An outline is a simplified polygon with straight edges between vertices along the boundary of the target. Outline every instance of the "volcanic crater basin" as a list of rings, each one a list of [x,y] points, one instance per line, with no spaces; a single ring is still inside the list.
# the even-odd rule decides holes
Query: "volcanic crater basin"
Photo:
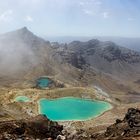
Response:
[[[112,105],[110,103],[103,101],[87,99],[84,99],[72,97],[62,97],[64,98],[59,98],[51,100],[49,100],[45,98],[43,98],[38,101],[39,107],[39,112],[40,114],[44,114],[50,119],[54,121],[82,121],[91,119],[97,117],[106,111],[111,109],[112,107]]]

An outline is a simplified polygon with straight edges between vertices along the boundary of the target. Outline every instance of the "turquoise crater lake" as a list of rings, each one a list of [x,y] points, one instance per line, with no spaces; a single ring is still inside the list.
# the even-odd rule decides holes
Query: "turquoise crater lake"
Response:
[[[42,88],[47,88],[51,83],[52,82],[49,78],[45,77],[42,77],[38,79],[37,82],[37,87]]]
[[[53,100],[48,100],[44,98],[39,100],[39,112],[40,114],[44,114],[50,119],[54,121],[63,121],[80,120],[88,120],[92,118],[94,118],[100,115],[106,111],[112,108],[111,104],[107,102],[95,100],[90,100],[77,98],[71,97],[63,97],[65,98],[60,98]]]

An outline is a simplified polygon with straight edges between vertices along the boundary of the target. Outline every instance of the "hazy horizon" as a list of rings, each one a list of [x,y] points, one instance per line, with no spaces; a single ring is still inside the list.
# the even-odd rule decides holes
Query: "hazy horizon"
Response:
[[[125,37],[111,36],[88,36],[90,37],[86,36],[45,36],[43,37],[46,41],[47,40],[51,42],[67,43],[69,43],[73,41],[81,41],[83,42],[88,41],[92,39],[97,39],[101,41],[111,41],[123,47],[131,49],[138,51],[140,51],[140,38],[129,37]]]
[[[27,30],[28,32],[28,30],[39,37],[40,37],[48,41],[52,42],[65,43],[69,43],[74,41],[78,41],[85,42],[93,39],[97,39],[101,41],[110,41],[115,43],[120,46],[131,49],[136,51],[140,51],[140,38],[129,37],[125,37],[111,36],[44,36],[37,34],[33,32],[29,29],[27,27],[23,27],[21,28],[13,31],[5,32],[7,33],[12,32],[10,33],[15,32],[19,30],[24,30],[22,31]],[[28,33],[27,31],[26,33]],[[3,35],[2,33],[1,35]],[[4,34],[5,36],[5,33]]]

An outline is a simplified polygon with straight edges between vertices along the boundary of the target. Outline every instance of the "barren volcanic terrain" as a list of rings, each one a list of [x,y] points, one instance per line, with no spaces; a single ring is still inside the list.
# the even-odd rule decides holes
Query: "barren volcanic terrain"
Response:
[[[53,99],[64,97],[76,97],[84,99],[99,100],[108,102],[112,105],[112,109],[109,110],[97,117],[86,121],[68,121],[58,122],[59,125],[63,125],[65,130],[72,136],[76,135],[80,130],[86,135],[84,139],[89,139],[89,137],[95,133],[103,132],[108,126],[114,123],[117,118],[122,119],[129,108],[139,108],[140,91],[140,87],[139,83],[140,79],[140,53],[122,47],[112,42],[104,42],[94,39],[86,42],[74,41],[68,44],[60,44],[56,42],[50,42],[40,38],[35,35],[25,27],[15,31],[0,35],[0,105],[0,122],[16,120],[22,120],[39,115],[38,100],[42,98]],[[43,89],[37,86],[37,80],[41,77],[47,77],[51,82],[49,86]],[[29,102],[18,102],[14,99],[19,96],[25,96],[31,99]],[[0,123],[0,129],[2,124]]]

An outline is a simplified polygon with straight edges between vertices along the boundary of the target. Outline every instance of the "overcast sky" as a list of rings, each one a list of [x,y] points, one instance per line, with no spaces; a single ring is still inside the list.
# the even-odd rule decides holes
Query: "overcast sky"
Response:
[[[135,37],[140,37],[140,0],[0,0],[0,33],[2,33],[20,28],[26,26],[35,33],[40,34],[38,35],[57,36],[97,36],[95,35],[102,36],[112,36]]]

